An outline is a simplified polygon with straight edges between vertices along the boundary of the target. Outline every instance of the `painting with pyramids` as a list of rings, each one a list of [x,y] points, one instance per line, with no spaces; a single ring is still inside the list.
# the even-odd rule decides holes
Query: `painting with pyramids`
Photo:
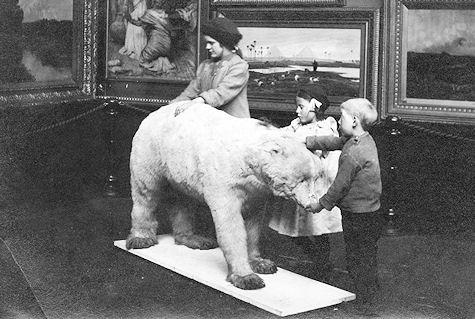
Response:
[[[245,60],[249,63],[250,75],[248,90],[251,95],[269,95],[288,98],[295,96],[298,87],[318,85],[324,88],[329,96],[358,97],[360,92],[361,56],[361,44],[362,38],[360,29],[324,28],[298,28],[242,27],[238,29],[244,35],[239,45]]]

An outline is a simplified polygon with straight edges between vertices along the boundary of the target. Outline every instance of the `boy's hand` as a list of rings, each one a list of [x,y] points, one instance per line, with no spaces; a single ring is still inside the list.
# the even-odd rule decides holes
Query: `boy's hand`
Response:
[[[307,211],[309,211],[313,213],[314,214],[319,213],[324,209],[323,205],[322,205],[318,202],[314,204],[311,204],[309,208],[307,208]]]

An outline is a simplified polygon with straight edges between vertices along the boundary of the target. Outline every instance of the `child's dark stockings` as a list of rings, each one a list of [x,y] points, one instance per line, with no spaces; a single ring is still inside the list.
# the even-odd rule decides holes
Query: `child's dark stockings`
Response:
[[[295,237],[294,241],[297,245],[301,247],[303,251],[313,263],[313,272],[316,279],[324,277],[324,276],[333,269],[330,262],[330,243],[328,234],[324,234],[317,236],[309,236]]]

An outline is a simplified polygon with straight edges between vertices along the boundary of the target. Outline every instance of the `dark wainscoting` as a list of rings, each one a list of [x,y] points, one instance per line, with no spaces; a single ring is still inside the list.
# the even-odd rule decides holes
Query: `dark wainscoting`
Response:
[[[1,180],[0,185],[4,200],[51,196],[65,201],[81,195],[84,191],[101,192],[108,196],[130,197],[128,162],[132,138],[141,121],[153,110],[153,106],[141,107],[110,101],[94,101],[42,106],[31,108],[8,108],[0,110],[3,124],[0,145]],[[370,131],[378,144],[384,186],[383,193],[383,203],[391,225],[390,233],[452,233],[473,229],[474,224],[471,214],[474,210],[474,163],[475,145],[472,126],[404,122],[396,119],[382,122]],[[262,112],[253,110],[252,116],[256,118],[265,117],[278,126],[286,125],[295,115],[291,113]]]
[[[475,137],[471,126],[444,124],[417,123],[402,121],[397,118],[390,118],[377,124],[371,131],[378,146],[383,182],[383,207],[387,213],[389,224],[387,234],[392,235],[415,233],[452,233],[467,231],[473,229],[474,223],[470,213],[475,211],[474,188],[474,171]],[[105,183],[110,195],[129,196],[129,177],[128,158],[133,134],[143,118],[152,111],[153,107],[139,107],[124,103],[111,102],[110,107],[114,110],[109,117],[114,128],[112,149],[108,175],[113,177]],[[255,118],[265,118],[277,126],[284,126],[294,118],[294,114],[287,112],[271,112],[252,110],[251,116]]]

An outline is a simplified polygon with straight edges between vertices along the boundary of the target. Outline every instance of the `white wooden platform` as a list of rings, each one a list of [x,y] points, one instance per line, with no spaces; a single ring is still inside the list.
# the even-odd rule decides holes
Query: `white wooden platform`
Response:
[[[302,276],[280,268],[275,274],[267,275],[259,275],[265,282],[266,286],[262,289],[252,290],[243,290],[235,287],[230,283],[226,281],[227,267],[222,251],[218,248],[210,250],[194,250],[181,245],[175,245],[173,238],[169,235],[160,235],[159,244],[146,249],[137,249],[125,250],[125,240],[114,241],[114,245],[133,254],[230,295],[253,305],[280,316],[285,316],[304,312],[337,304],[355,299],[355,294]]]

